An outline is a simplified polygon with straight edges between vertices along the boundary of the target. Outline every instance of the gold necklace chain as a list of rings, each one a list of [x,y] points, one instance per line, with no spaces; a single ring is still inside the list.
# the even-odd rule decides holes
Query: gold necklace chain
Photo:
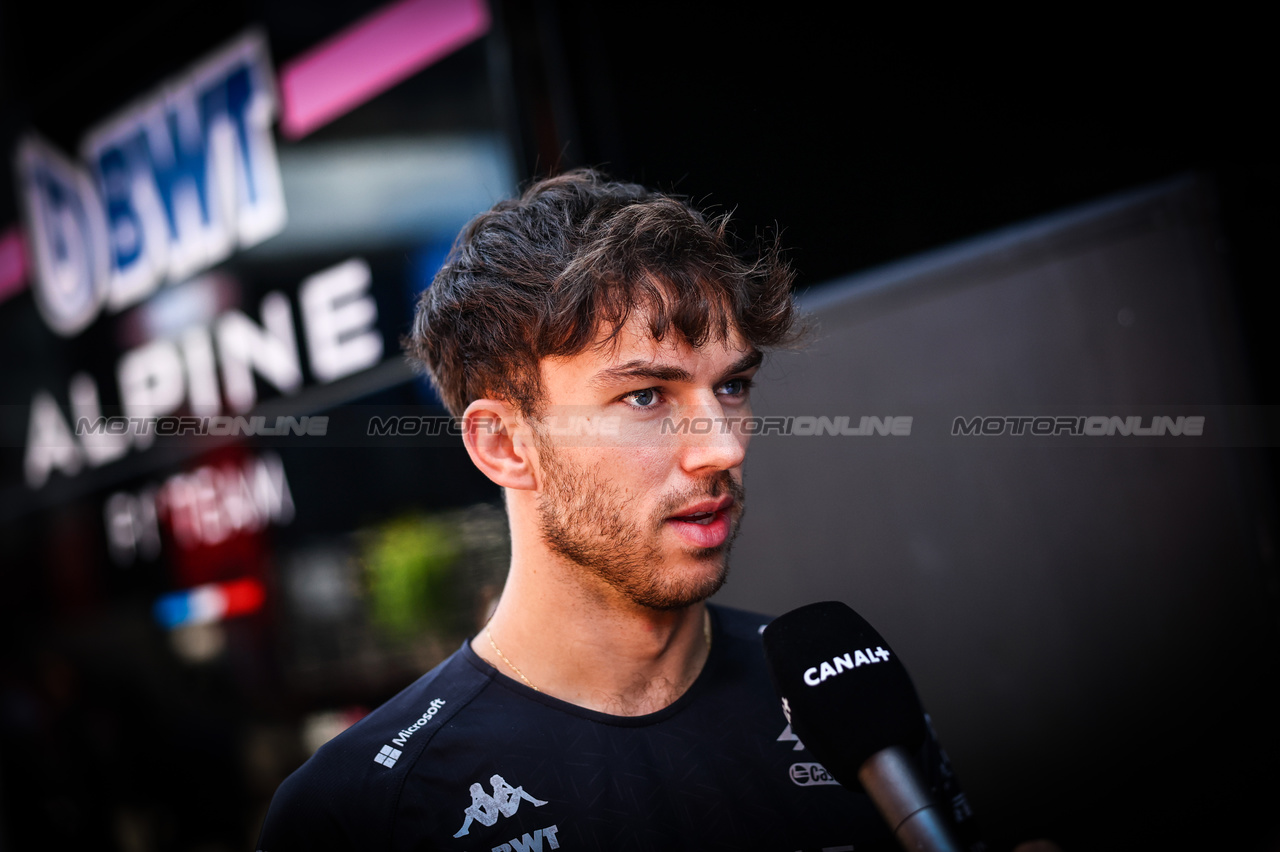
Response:
[[[535,691],[542,692],[539,688],[530,681],[524,674],[501,650],[493,639],[490,629],[486,626],[486,635],[492,648],[498,655],[519,677],[525,684]],[[708,654],[710,653],[712,638],[711,622],[708,610],[704,609],[703,630],[704,637],[707,647]]]
[[[493,649],[501,658],[520,678],[523,682],[535,691],[540,692],[539,688],[532,683],[515,664],[511,662],[496,644],[487,625],[486,627],[486,634]]]

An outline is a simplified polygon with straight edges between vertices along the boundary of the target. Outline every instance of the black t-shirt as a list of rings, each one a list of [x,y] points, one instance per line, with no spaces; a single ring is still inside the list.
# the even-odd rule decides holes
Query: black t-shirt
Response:
[[[325,746],[280,786],[258,841],[261,852],[316,850],[467,850],[474,852],[757,850],[772,852],[898,849],[866,795],[838,786],[790,732],[766,668],[759,635],[767,618],[712,606],[713,641],[708,661],[694,684],[673,705],[639,718],[612,716],[573,705],[535,691],[497,672],[467,646]],[[953,809],[962,836],[973,834],[968,808],[939,749],[931,741],[920,757],[937,800]]]

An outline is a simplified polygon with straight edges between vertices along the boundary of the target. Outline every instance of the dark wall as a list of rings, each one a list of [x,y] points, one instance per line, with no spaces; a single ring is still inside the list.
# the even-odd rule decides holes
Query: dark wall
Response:
[[[768,435],[755,439],[748,468],[748,514],[722,601],[772,614],[824,598],[845,600],[878,626],[911,667],[940,734],[997,842],[1051,835],[1070,849],[1210,847],[1261,849],[1269,836],[1261,816],[1276,785],[1264,766],[1280,754],[1273,726],[1278,583],[1274,514],[1249,407],[1234,405],[1243,373],[1210,185],[1183,180],[1027,225],[836,283],[806,300],[818,327],[806,352],[780,355],[761,375],[757,415],[913,417],[910,435]],[[955,417],[1108,416],[1205,416],[1204,434],[1160,437],[1068,435],[957,435]],[[1185,807],[1186,784],[1211,777],[1192,810]]]

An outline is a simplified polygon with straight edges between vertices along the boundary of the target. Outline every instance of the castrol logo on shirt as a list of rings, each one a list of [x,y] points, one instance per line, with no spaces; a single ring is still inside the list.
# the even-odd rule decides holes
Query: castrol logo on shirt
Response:
[[[790,773],[791,780],[798,786],[835,785],[840,784],[820,763],[796,763],[791,766]]]

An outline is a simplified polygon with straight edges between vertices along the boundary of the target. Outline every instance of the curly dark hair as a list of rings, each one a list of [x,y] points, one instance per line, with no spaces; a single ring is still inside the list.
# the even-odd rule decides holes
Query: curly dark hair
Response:
[[[584,169],[535,182],[517,199],[501,202],[471,221],[458,238],[443,268],[420,298],[413,327],[404,344],[410,357],[424,365],[447,408],[458,417],[473,400],[484,397],[505,399],[527,416],[536,416],[540,407],[540,361],[546,357],[575,355],[598,341],[614,339],[635,311],[642,311],[657,341],[673,333],[693,347],[725,338],[735,329],[757,349],[775,348],[793,341],[796,315],[791,293],[794,273],[780,256],[776,238],[755,252],[754,261],[743,260],[728,229],[728,214],[709,218],[682,200]]]

